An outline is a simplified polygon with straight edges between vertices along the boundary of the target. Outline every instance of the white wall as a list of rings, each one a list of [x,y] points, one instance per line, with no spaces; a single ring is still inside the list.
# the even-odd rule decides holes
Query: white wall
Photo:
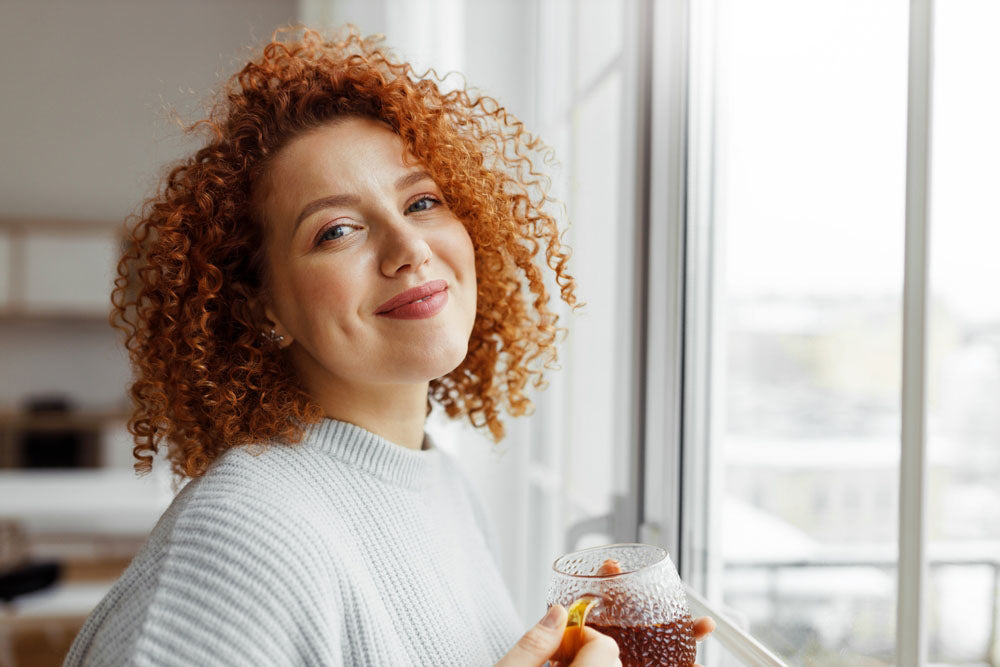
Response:
[[[194,120],[210,92],[246,59],[247,46],[265,40],[277,25],[296,20],[295,0],[171,0],[3,0],[0,11],[0,218],[53,218],[121,220],[154,191],[166,163],[187,154],[194,145],[169,118],[171,109],[187,120]],[[11,406],[32,393],[63,391],[81,402],[104,403],[119,400],[129,373],[114,331],[100,323],[0,321],[0,406]],[[54,262],[50,271],[60,272],[60,265]],[[61,279],[74,281],[71,271]]]
[[[509,108],[530,127],[536,126],[536,102],[533,98],[536,62],[533,26],[528,24],[538,12],[538,0],[425,0],[421,2],[406,0],[299,0],[301,20],[312,27],[335,27],[351,22],[365,35],[379,33],[385,35],[387,44],[420,69],[432,66],[441,74],[451,71],[462,72],[471,87],[480,88]]]
[[[155,185],[163,162],[177,157],[193,144],[178,139],[180,133],[167,116],[172,106],[191,119],[190,113],[243,60],[246,46],[266,38],[277,24],[295,20],[294,0],[183,0],[168,2],[152,0],[5,0],[0,6],[0,78],[4,89],[0,115],[0,215],[122,219]]]

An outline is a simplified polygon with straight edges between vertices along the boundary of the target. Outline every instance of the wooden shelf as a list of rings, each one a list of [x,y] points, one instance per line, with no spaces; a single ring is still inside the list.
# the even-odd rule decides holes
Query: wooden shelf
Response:
[[[102,324],[111,328],[109,319],[110,313],[110,304],[108,310],[104,311],[81,309],[36,309],[14,308],[0,308],[0,323],[48,324],[57,323],[65,323]]]
[[[123,223],[119,221],[104,220],[32,218],[0,218],[0,231],[16,232],[34,234],[38,233],[76,235],[113,234],[120,234],[124,231]]]
[[[130,415],[130,411],[124,407],[95,410],[82,410],[63,413],[30,413],[22,411],[0,409],[0,429],[23,430],[64,430],[97,429],[108,423],[127,421]]]

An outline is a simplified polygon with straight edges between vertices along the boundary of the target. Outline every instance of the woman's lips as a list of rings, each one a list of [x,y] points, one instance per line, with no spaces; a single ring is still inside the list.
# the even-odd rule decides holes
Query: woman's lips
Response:
[[[421,319],[433,316],[442,310],[448,301],[447,282],[443,280],[436,280],[403,292],[394,297],[378,308],[376,315],[384,316],[399,319]]]
[[[403,305],[389,311],[377,313],[378,315],[391,318],[408,320],[429,318],[440,312],[445,306],[448,300],[448,294],[447,290],[442,290],[431,295],[421,300]]]

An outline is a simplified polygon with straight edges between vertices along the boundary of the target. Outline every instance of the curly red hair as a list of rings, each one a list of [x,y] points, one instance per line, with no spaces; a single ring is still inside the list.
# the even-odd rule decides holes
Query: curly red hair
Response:
[[[532,409],[526,386],[541,387],[543,371],[554,363],[558,316],[550,309],[543,268],[536,260],[541,250],[565,303],[576,306],[575,283],[567,271],[568,251],[549,211],[548,179],[534,168],[547,149],[493,98],[470,94],[465,88],[444,92],[437,82],[395,58],[378,38],[363,38],[351,27],[343,38],[328,40],[313,31],[278,30],[261,54],[228,81],[210,114],[187,129],[207,132],[205,146],[170,171],[160,189],[129,222],[131,242],[121,258],[113,295],[112,322],[124,332],[135,375],[130,392],[135,408],[128,425],[135,442],[136,470],[147,472],[164,438],[175,474],[199,477],[214,459],[231,447],[270,441],[298,442],[304,425],[319,420],[323,414],[301,387],[287,358],[261,337],[262,321],[253,304],[266,276],[262,253],[265,230],[254,206],[254,192],[274,156],[295,136],[344,115],[373,117],[392,128],[435,179],[450,209],[465,225],[474,244],[478,284],[477,314],[466,357],[456,370],[431,382],[429,394],[452,418],[463,414],[498,441],[504,433],[500,409],[519,417]]]

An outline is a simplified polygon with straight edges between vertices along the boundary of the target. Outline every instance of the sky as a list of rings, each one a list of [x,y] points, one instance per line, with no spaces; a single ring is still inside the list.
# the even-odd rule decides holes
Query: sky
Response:
[[[717,116],[717,216],[723,227],[726,281],[733,297],[760,294],[807,295],[902,294],[904,246],[908,8],[905,1],[816,3],[782,0],[748,3],[722,0],[719,5]],[[957,0],[937,5],[933,73],[930,278],[933,293],[971,322],[1000,321],[1000,264],[995,258],[1000,239],[1000,87],[994,85],[1000,46],[991,31],[1000,21],[1000,3],[983,0]]]

